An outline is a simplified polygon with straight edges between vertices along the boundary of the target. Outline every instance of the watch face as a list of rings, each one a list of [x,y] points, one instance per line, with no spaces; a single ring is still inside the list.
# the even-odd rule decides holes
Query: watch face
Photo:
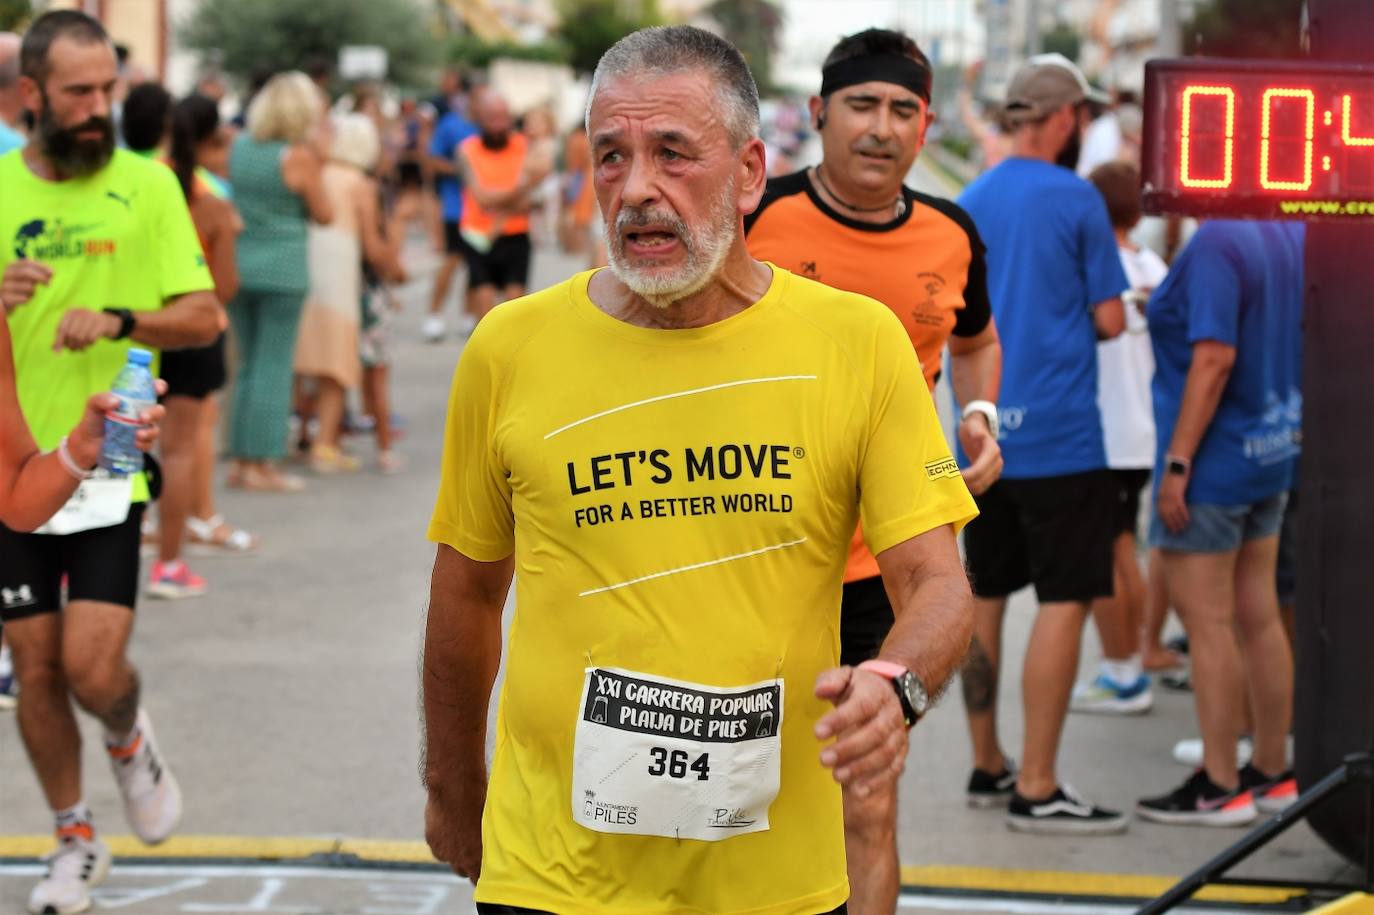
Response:
[[[899,687],[906,699],[906,703],[918,718],[926,713],[929,705],[929,697],[925,688],[918,677],[908,671],[899,680]]]

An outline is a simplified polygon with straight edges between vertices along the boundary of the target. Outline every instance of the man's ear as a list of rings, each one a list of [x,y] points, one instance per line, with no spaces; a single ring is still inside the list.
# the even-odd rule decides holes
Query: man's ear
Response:
[[[738,186],[737,207],[741,215],[747,215],[754,212],[762,198],[765,189],[767,178],[766,151],[762,140],[753,138],[740,150],[738,164]]]
[[[811,96],[808,102],[808,106],[811,117],[812,128],[818,131],[824,128],[825,124],[825,116],[827,105],[827,100],[819,96]]]
[[[38,82],[30,77],[20,75],[17,85],[22,106],[36,115],[42,111],[42,91]]]
[[[919,143],[924,146],[928,130],[936,120],[937,116],[935,112],[927,107],[922,119],[922,124],[919,134]]]

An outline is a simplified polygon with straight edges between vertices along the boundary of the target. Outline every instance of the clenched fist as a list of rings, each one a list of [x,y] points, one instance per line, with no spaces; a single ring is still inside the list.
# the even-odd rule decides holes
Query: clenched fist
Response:
[[[0,282],[0,301],[8,314],[31,299],[38,285],[47,285],[51,280],[53,272],[48,266],[35,261],[21,259],[13,262],[6,268]]]

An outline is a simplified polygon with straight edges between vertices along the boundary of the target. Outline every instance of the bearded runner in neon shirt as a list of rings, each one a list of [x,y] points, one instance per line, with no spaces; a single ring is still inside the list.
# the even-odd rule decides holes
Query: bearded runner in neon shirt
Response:
[[[871,299],[825,287],[750,257],[741,224],[762,195],[765,173],[754,83],[740,53],[721,38],[687,26],[634,32],[605,54],[595,74],[587,123],[613,266],[497,307],[477,326],[454,378],[440,488],[429,536],[438,543],[424,649],[426,833],[435,855],[476,881],[478,912],[638,913],[671,912],[806,915],[843,911],[848,895],[840,785],[865,796],[889,791],[904,765],[908,732],[965,653],[971,628],[969,592],[954,534],[976,512],[941,432],[911,344],[894,314]],[[840,591],[848,542],[859,516],[897,606],[897,620],[879,658],[859,668],[838,666]],[[487,707],[501,652],[501,615],[513,574],[517,597],[490,780],[485,761]]]
[[[220,331],[220,308],[175,176],[164,166],[115,149],[109,104],[116,77],[115,53],[101,24],[82,13],[60,10],[37,18],[23,39],[21,94],[37,121],[32,142],[0,159],[0,239],[0,298],[9,314],[20,405],[39,448],[52,448],[80,418],[91,395],[109,389],[132,344],[154,349],[204,345]],[[139,525],[148,489],[142,476],[89,481],[43,533],[23,534],[0,527],[0,608],[19,683],[18,724],[55,821],[59,845],[28,901],[31,912],[79,912],[90,906],[90,889],[108,873],[111,858],[82,799],[79,738],[71,700],[100,720],[129,823],[144,842],[159,843],[173,831],[181,813],[180,790],[157,750],[148,716],[140,707],[139,676],[126,657],[138,581]]]

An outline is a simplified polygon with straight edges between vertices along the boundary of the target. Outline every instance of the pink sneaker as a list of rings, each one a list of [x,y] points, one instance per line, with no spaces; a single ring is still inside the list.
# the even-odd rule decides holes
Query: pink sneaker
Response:
[[[191,571],[184,561],[177,560],[166,563],[159,561],[154,564],[146,591],[149,596],[164,599],[177,599],[201,596],[207,592],[206,580]]]

